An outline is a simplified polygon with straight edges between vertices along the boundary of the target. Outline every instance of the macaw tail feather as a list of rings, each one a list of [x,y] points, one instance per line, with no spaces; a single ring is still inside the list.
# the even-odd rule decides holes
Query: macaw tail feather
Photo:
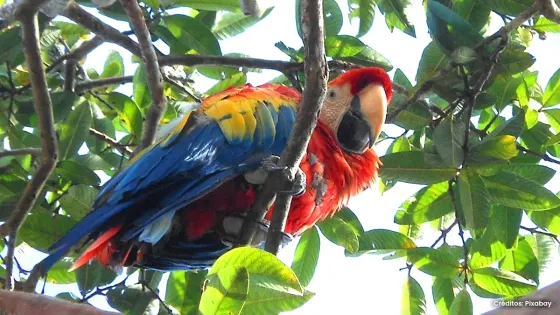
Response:
[[[103,264],[107,264],[110,258],[110,253],[106,252],[110,250],[110,240],[121,230],[121,226],[119,225],[108,230],[98,238],[95,242],[91,244],[83,254],[76,260],[69,270],[71,272],[82,266],[86,264],[95,257],[99,255],[100,262]]]

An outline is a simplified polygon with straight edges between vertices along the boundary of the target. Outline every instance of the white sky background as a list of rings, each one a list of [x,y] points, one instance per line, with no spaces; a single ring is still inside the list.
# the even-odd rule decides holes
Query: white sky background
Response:
[[[343,249],[321,237],[321,254],[315,276],[308,289],[317,294],[308,303],[290,314],[369,314],[375,311],[387,314],[400,314],[402,286],[408,274],[398,270],[406,265],[403,260],[382,261],[380,256],[368,255],[357,258],[344,258]],[[290,47],[299,48],[302,44],[295,27],[294,1],[275,1],[276,7],[265,19],[238,36],[219,42],[223,53],[238,52],[258,58],[284,60],[289,59],[273,45],[280,40]],[[413,83],[423,48],[431,41],[426,26],[424,9],[420,0],[414,0],[409,16],[416,29],[416,38],[412,38],[396,29],[392,34],[385,24],[383,16],[377,10],[372,30],[360,39],[390,60],[395,69],[400,68]],[[422,186],[399,184],[381,197],[375,187],[352,199],[349,206],[359,217],[366,230],[377,228],[397,230],[398,226],[393,223],[393,217],[400,204]],[[546,42],[535,38],[529,50],[538,60],[531,69],[539,71],[539,82],[543,88],[560,64],[557,54],[560,50],[560,35],[548,34]],[[133,74],[136,66],[130,63],[130,53],[113,44],[105,44],[93,52],[86,61],[85,66],[94,68],[100,72],[107,55],[113,48],[121,53],[126,63],[126,74]],[[412,275],[423,287],[427,302],[428,314],[437,314],[432,300],[431,287],[431,277],[413,268]],[[248,73],[248,81],[255,85],[263,83],[279,75],[277,71],[265,70],[261,73]],[[476,315],[492,309],[491,300],[480,299],[472,295]],[[290,265],[297,240],[283,249],[279,257]],[[423,239],[416,243],[427,247],[439,236],[438,232],[427,229]],[[213,85],[215,81],[201,77],[196,79],[195,85],[201,92]],[[358,24],[350,25],[346,16],[341,34],[357,35]],[[558,276],[551,272],[541,275],[541,285],[545,286],[557,280]],[[392,126],[385,126],[384,130],[391,135],[400,135],[400,129]],[[110,20],[110,24],[122,30],[130,29],[128,24]],[[557,175],[548,186],[554,193],[560,188]],[[500,17],[494,16],[491,33],[502,25]],[[48,285],[47,294],[56,295],[61,289]],[[460,246],[459,238],[451,234],[447,240]],[[348,11],[346,1],[338,1],[344,15]],[[377,150],[380,155],[384,154],[388,144],[387,140]],[[560,264],[557,259],[549,270],[559,270]],[[102,299],[97,299],[102,307],[107,307]],[[131,84],[122,91],[131,91]],[[534,227],[532,223],[525,224]]]

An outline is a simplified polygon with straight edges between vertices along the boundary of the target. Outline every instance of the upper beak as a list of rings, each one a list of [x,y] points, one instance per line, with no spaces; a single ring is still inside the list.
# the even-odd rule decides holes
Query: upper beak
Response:
[[[338,127],[337,134],[337,138],[339,143],[344,150],[353,153],[361,154],[374,145],[381,131],[383,123],[384,125],[387,108],[387,98],[383,87],[378,84],[370,84],[362,89],[351,101],[351,105],[342,118]]]

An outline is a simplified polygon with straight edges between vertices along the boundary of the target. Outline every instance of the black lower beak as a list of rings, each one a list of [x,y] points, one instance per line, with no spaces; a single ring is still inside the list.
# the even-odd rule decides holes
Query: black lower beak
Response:
[[[352,101],[352,106],[344,115],[337,129],[337,139],[342,148],[346,151],[352,153],[361,154],[373,145],[373,141],[370,127],[361,114],[359,106],[359,100],[356,96]]]

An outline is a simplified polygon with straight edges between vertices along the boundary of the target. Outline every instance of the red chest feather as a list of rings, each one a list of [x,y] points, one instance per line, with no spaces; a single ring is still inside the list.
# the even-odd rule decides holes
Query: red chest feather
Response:
[[[371,149],[360,155],[347,153],[341,150],[328,128],[319,121],[310,141],[307,152],[302,161],[300,168],[307,174],[307,188],[304,194],[293,199],[291,208],[286,227],[286,232],[298,235],[321,220],[331,216],[348,202],[349,198],[361,192],[376,180],[380,164],[380,160],[375,152]]]

